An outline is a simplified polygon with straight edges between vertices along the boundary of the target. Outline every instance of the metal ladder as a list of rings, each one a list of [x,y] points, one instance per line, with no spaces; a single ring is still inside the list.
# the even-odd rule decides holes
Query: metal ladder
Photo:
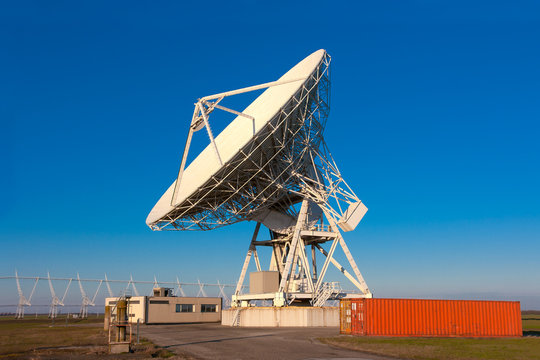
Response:
[[[239,306],[235,311],[233,317],[232,325],[230,326],[239,326],[240,324],[240,315],[241,309]]]
[[[340,286],[336,283],[323,283],[319,291],[315,296],[312,302],[312,305],[318,307],[322,307],[329,298],[335,293],[340,291]]]

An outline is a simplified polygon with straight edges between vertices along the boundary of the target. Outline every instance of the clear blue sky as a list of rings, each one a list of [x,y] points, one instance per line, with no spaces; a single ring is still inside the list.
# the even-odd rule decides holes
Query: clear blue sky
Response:
[[[540,307],[540,3],[536,1],[398,1],[314,2],[190,2],[29,1],[4,2],[0,9],[0,146],[2,165],[0,180],[0,275],[10,275],[17,268],[22,275],[39,275],[72,276],[78,271],[84,277],[129,278],[174,280],[176,274],[185,280],[234,282],[238,276],[254,224],[246,223],[210,232],[153,233],[145,226],[146,215],[176,175],[194,100],[204,95],[273,80],[316,49],[325,48],[332,57],[332,106],[325,137],[345,178],[370,210],[356,231],[345,235],[370,288],[379,297],[420,296],[485,296],[529,299],[527,307]]]

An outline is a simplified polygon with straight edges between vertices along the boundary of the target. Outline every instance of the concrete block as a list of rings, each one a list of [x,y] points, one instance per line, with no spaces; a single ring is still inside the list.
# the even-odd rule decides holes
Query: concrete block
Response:
[[[257,272],[250,272],[250,294],[257,294],[277,292],[279,285],[279,272],[275,271],[261,271]]]
[[[114,344],[110,344],[109,347],[109,353],[113,354],[126,353],[130,352],[130,344],[128,343],[116,343]]]
[[[240,308],[240,319],[239,326],[244,327],[339,327],[339,307],[252,307]],[[222,325],[232,326],[233,321],[237,308],[233,308],[222,311]]]

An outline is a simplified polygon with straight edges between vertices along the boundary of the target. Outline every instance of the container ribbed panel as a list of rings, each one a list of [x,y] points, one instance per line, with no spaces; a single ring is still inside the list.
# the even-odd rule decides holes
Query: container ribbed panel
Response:
[[[520,302],[502,301],[437,300],[411,299],[343,299],[340,304],[341,310],[340,333],[345,334],[376,336],[429,336],[448,337],[452,336],[467,337],[509,337],[522,336],[522,328]]]

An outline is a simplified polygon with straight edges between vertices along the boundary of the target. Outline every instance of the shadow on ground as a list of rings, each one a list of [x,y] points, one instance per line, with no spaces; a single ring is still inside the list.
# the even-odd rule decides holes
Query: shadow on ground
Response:
[[[225,341],[239,340],[257,338],[262,337],[273,336],[269,334],[269,335],[248,336],[242,337],[238,337],[226,338],[210,340],[193,342],[185,343],[174,344],[165,346],[161,346],[164,348],[167,348],[184,346],[197,344],[210,343],[217,343]]]

